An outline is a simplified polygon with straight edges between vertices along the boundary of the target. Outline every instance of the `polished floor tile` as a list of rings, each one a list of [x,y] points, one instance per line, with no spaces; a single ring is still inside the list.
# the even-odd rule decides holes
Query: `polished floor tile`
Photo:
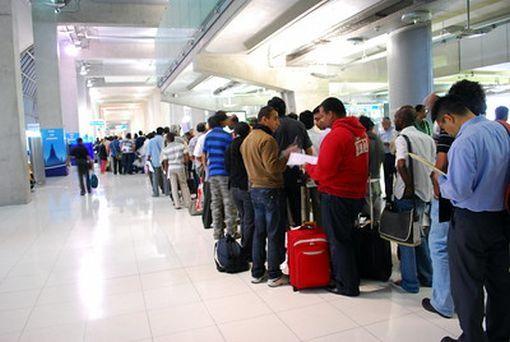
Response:
[[[93,195],[81,197],[77,189],[77,176],[73,174],[64,178],[49,178],[45,186],[36,190],[29,205],[0,208],[0,221],[4,224],[0,234],[0,341],[43,342],[105,341],[172,342],[317,341],[438,341],[445,335],[457,336],[460,332],[457,319],[446,320],[423,311],[420,304],[423,297],[430,295],[430,289],[424,289],[417,295],[403,293],[390,287],[387,283],[363,282],[360,298],[344,298],[319,290],[292,291],[291,287],[270,288],[265,284],[251,284],[249,272],[233,275],[218,272],[214,264],[212,231],[203,229],[200,217],[190,217],[186,210],[175,211],[166,197],[152,198],[146,177],[100,175],[100,185]]]

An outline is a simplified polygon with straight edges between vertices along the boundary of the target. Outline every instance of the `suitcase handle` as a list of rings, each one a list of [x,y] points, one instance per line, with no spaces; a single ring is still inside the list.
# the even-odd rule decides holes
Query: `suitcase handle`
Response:
[[[316,238],[312,239],[308,239],[296,241],[293,246],[295,247],[302,244],[311,244],[318,243],[322,242],[327,243],[327,240],[323,238]]]
[[[308,255],[311,256],[323,254],[326,251],[324,250],[320,250],[322,251],[308,252],[303,252],[304,255]]]
[[[304,222],[301,226],[295,227],[290,228],[291,231],[300,230],[312,230],[317,228],[317,224],[314,222]]]

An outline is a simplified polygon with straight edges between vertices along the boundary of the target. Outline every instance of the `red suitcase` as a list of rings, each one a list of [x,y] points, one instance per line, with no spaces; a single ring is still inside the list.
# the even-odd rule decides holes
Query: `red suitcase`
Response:
[[[287,236],[287,246],[290,283],[293,287],[295,291],[308,288],[324,287],[330,284],[330,259],[327,239],[324,230],[312,223],[307,223],[297,229],[288,231]]]

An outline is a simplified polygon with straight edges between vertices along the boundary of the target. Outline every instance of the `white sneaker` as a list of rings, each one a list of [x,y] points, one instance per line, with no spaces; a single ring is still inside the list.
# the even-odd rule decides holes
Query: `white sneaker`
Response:
[[[284,274],[282,274],[279,278],[273,279],[269,279],[268,282],[268,286],[271,287],[277,287],[290,284],[289,283],[289,276]]]
[[[265,274],[261,277],[259,277],[257,278],[252,276],[251,283],[254,284],[259,284],[267,281],[267,274]]]

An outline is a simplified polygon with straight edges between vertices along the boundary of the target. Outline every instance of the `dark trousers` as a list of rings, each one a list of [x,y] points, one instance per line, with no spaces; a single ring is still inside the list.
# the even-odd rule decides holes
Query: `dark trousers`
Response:
[[[385,187],[386,198],[387,200],[391,200],[392,199],[393,191],[393,178],[396,172],[395,163],[395,155],[386,152],[383,164],[384,177]]]
[[[455,306],[463,333],[458,341],[475,342],[489,341],[494,342],[510,342],[510,304],[509,241],[508,233],[510,228],[507,214],[503,212],[474,212],[464,209],[455,208],[448,235],[448,247],[452,294]],[[485,311],[487,333],[484,333],[482,324]],[[484,309],[484,286],[488,295],[486,307]]]
[[[252,276],[256,278],[262,277],[265,273],[266,251],[266,238],[267,240],[267,252],[268,274],[269,279],[278,279],[282,274],[280,267],[281,263],[285,260],[285,228],[282,218],[284,203],[280,189],[252,188],[250,192],[254,210],[255,228],[253,239],[252,260],[253,258],[252,271]]]
[[[212,198],[210,189],[210,185],[208,181],[205,181],[203,185],[203,205],[202,220],[204,228],[211,228],[212,224],[212,215],[211,206]]]
[[[236,207],[240,218],[241,228],[241,243],[244,253],[250,261],[251,259],[253,242],[254,226],[254,211],[252,201],[249,192],[232,186],[231,191],[233,200]]]
[[[353,296],[359,295],[360,276],[359,275],[356,257],[356,241],[354,229],[355,221],[364,204],[364,199],[354,199],[342,198],[327,194],[321,192],[321,208],[322,220],[328,239],[330,252],[332,271],[332,278],[340,292],[346,295]]]
[[[115,174],[119,173],[122,174],[122,170],[123,171],[121,159],[117,157],[111,157],[112,162],[113,166],[113,173]]]
[[[321,201],[320,196],[320,192],[319,192],[317,187],[311,187],[310,189],[309,187],[309,192],[311,200],[311,204],[312,208],[313,218],[319,227],[322,227],[323,225],[321,217],[320,202]]]
[[[291,168],[287,168],[284,173],[284,195],[289,207],[290,211],[290,218],[287,214],[287,210],[283,211],[286,218],[285,225],[291,225],[296,226],[301,225],[302,221],[301,208],[301,170],[297,167],[293,167]]]
[[[78,174],[81,193],[85,193],[85,184],[88,193],[91,193],[90,179],[89,172],[89,164],[87,160],[77,160],[76,162]]]
[[[127,174],[132,174],[133,172],[133,163],[135,159],[135,154],[133,153],[123,153],[122,156],[122,162],[124,170],[124,174],[129,173]]]

